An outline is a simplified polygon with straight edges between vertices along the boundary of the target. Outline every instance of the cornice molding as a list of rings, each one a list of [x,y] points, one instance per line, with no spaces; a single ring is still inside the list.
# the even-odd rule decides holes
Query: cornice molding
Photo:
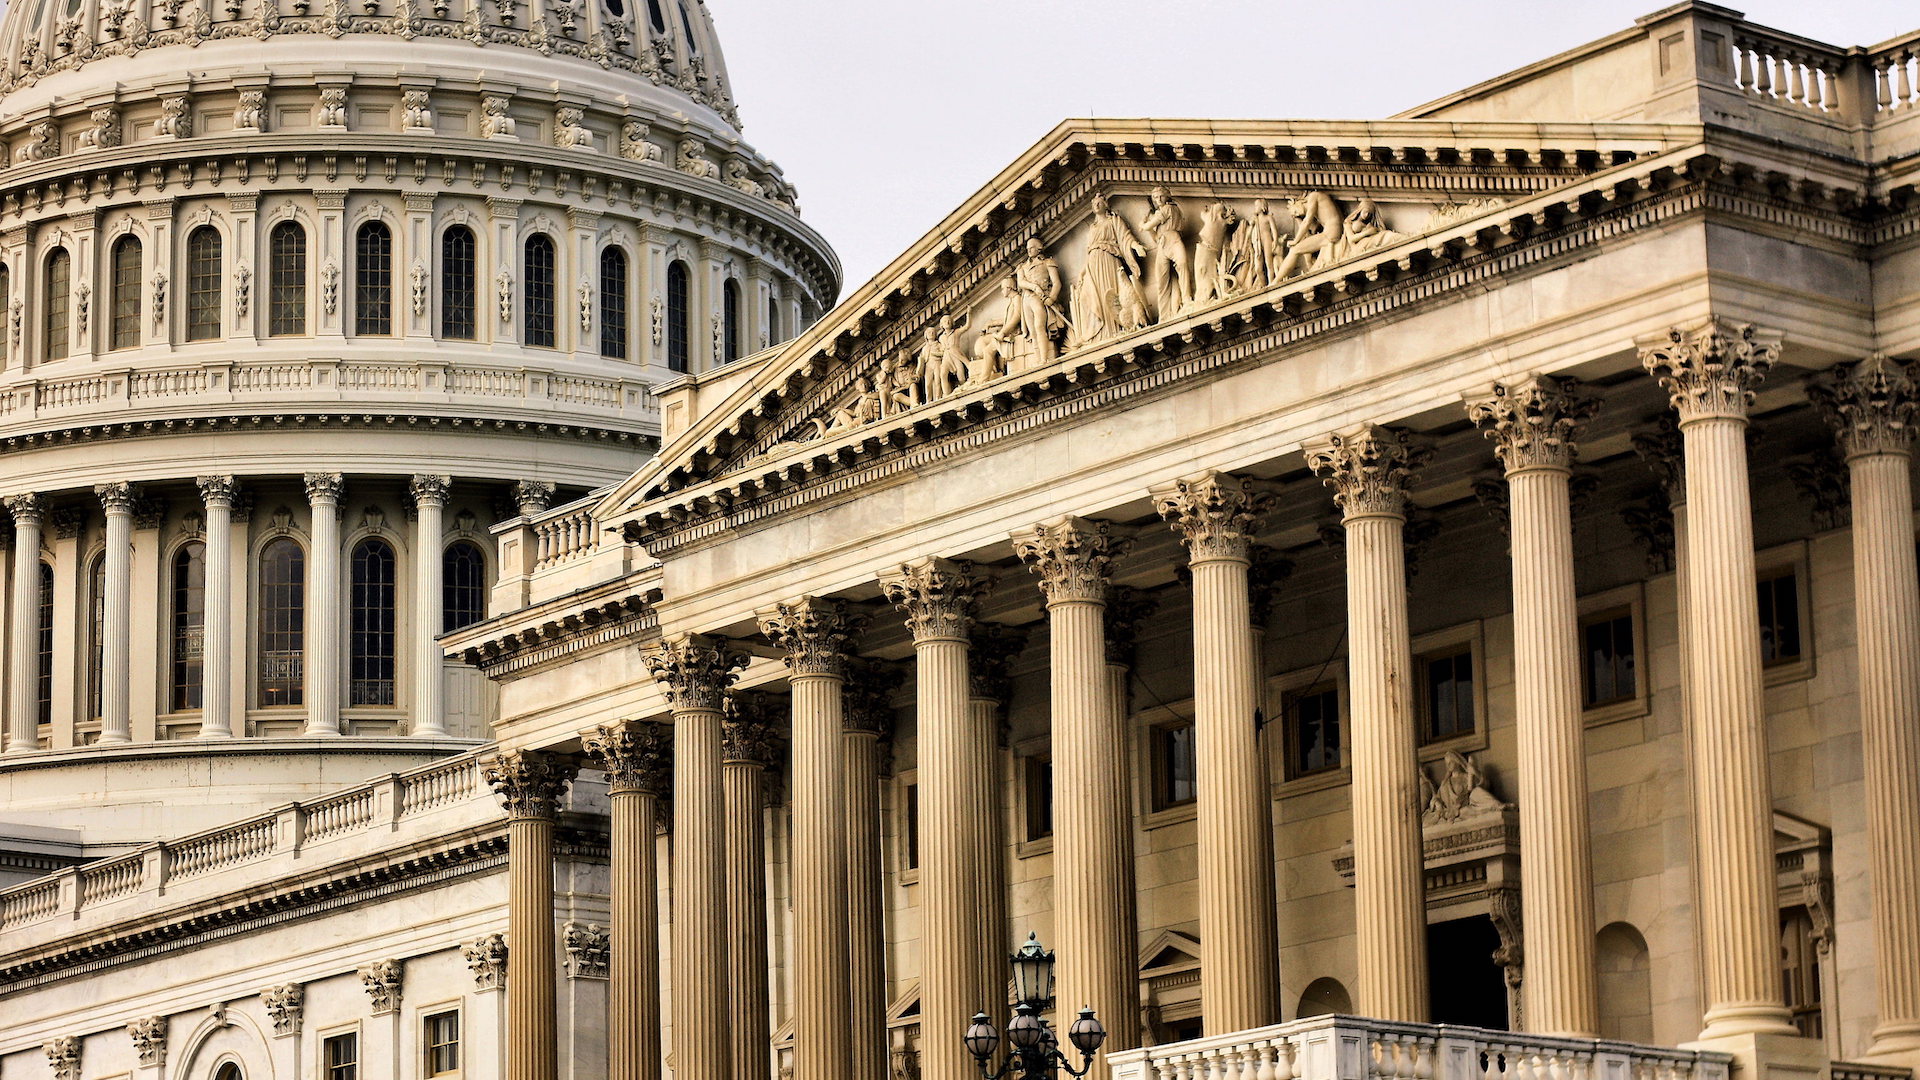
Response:
[[[348,413],[279,410],[245,415],[189,415],[158,419],[62,426],[0,437],[0,454],[63,445],[119,439],[254,430],[349,430],[353,431],[445,427],[482,433],[494,432],[586,442],[616,442],[651,452],[658,450],[658,436],[641,431],[513,419],[475,419],[467,417],[379,411]]]
[[[649,602],[650,593],[633,593],[615,598],[569,608],[465,647],[459,655],[492,679],[520,675],[553,662],[572,661],[605,645],[651,642],[660,636],[658,615]]]

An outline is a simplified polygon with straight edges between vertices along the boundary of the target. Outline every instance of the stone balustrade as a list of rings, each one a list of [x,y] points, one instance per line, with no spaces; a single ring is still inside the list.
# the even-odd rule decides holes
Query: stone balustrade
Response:
[[[1911,112],[1920,106],[1920,63],[1920,30],[1893,40],[1869,52],[1863,61],[1872,74],[1875,90],[1875,110],[1880,113]]]
[[[161,894],[190,879],[212,876],[281,856],[299,854],[318,844],[362,834],[377,842],[390,842],[393,827],[460,803],[475,803],[482,815],[493,816],[492,792],[482,781],[476,751],[405,772],[392,774],[304,803],[294,803],[260,815],[67,870],[0,891],[0,934],[62,918],[75,921],[122,900],[138,899],[153,908]],[[107,912],[107,917],[124,917],[127,912]]]
[[[1113,1080],[1728,1080],[1731,1058],[1721,1053],[1669,1049],[1608,1040],[1556,1038],[1450,1025],[1411,1024],[1329,1015],[1248,1031],[1114,1053],[1108,1058]]]
[[[533,528],[536,540],[535,570],[542,570],[563,562],[589,557],[599,547],[602,537],[602,529],[593,514],[591,500],[571,504],[534,519]]]

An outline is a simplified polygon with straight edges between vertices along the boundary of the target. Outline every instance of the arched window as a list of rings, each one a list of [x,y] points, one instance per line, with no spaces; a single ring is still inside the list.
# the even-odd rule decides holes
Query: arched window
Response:
[[[628,263],[626,253],[620,247],[608,246],[602,250],[600,257],[600,355],[623,360],[628,356]]]
[[[293,336],[305,334],[307,321],[307,241],[304,229],[298,222],[288,220],[275,224],[269,236],[269,261],[270,271],[268,332],[270,336]]]
[[[392,335],[392,238],[390,229],[382,222],[374,221],[360,225],[355,237],[355,333],[362,335]]]
[[[554,347],[556,343],[555,301],[556,264],[554,243],[547,235],[535,233],[525,241],[523,277],[525,290],[524,313],[524,344],[537,347]]]
[[[680,10],[683,35],[687,48],[689,56],[697,56],[700,50],[695,38],[693,28],[693,19],[684,1],[681,1]]]
[[[52,716],[52,672],[54,637],[54,573],[51,565],[43,561],[39,564],[38,573],[39,590],[38,596],[36,697],[37,724],[50,725]]]
[[[45,265],[43,305],[43,322],[44,342],[42,354],[44,360],[56,360],[68,357],[70,346],[69,313],[71,281],[71,257],[65,248],[55,248],[48,254]]]
[[[221,1065],[215,1072],[213,1080],[244,1080],[244,1074],[238,1063],[228,1062]]]
[[[471,340],[476,338],[477,245],[474,234],[467,226],[456,225],[447,229],[442,238],[441,257],[441,336],[448,339]]]
[[[215,339],[220,336],[220,316],[222,300],[222,241],[219,233],[212,225],[204,225],[193,230],[188,239],[187,326],[186,338],[190,341]]]
[[[723,284],[723,337],[724,355],[721,362],[730,362],[741,357],[741,299],[739,283],[730,277]]]
[[[205,600],[205,543],[195,541],[184,545],[176,552],[172,564],[171,597],[171,710],[176,711],[196,710],[202,707]]]
[[[392,546],[380,538],[366,538],[354,546],[350,562],[350,690],[348,704],[360,706],[390,706],[395,703],[397,562]]]
[[[87,637],[89,649],[86,685],[88,697],[87,717],[97,720],[103,715],[103,677],[106,605],[105,601],[106,581],[104,553],[99,553],[90,561],[88,575],[88,614]]]
[[[649,20],[655,32],[660,33],[665,31],[667,26],[665,16],[658,0],[647,0],[647,5],[649,12]]]
[[[485,561],[479,546],[469,541],[461,540],[449,545],[443,553],[442,577],[443,585],[443,633],[457,630],[482,620],[486,614],[487,590]]]
[[[667,282],[667,324],[668,367],[673,371],[684,372],[690,371],[690,272],[685,262],[676,260],[668,267]]]
[[[766,319],[767,339],[770,344],[778,344],[785,339],[781,338],[779,322],[779,305],[777,296],[770,294],[767,301]]]
[[[143,252],[140,239],[130,234],[116,240],[111,251],[110,315],[111,319],[109,348],[114,350],[136,347],[140,344],[140,326]]]
[[[305,576],[304,552],[296,541],[282,536],[269,542],[260,555],[259,650],[258,704],[262,707],[298,706],[304,703],[304,628]]]

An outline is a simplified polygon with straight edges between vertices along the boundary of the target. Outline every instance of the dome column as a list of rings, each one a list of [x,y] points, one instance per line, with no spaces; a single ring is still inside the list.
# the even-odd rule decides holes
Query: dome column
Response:
[[[582,737],[584,745],[607,772],[610,806],[610,945],[608,1037],[609,1080],[660,1080],[662,1065],[657,851],[656,838],[659,800],[671,793],[672,728],[668,725],[630,720],[600,727]]]
[[[450,485],[449,476],[417,475],[411,478],[410,489],[416,512],[414,551],[416,669],[412,733],[424,737],[441,737],[447,734],[444,719],[445,660],[435,639],[442,629],[442,549],[444,511]]]
[[[1410,472],[1427,456],[1403,431],[1366,424],[1306,444],[1307,464],[1334,489],[1346,536],[1351,716],[1352,801],[1359,996],[1356,1005],[1361,1014],[1393,1020],[1425,1022],[1429,1012],[1423,855],[1415,733],[1410,686],[1412,664],[1407,611],[1404,530]]]
[[[304,477],[311,510],[311,550],[308,562],[305,649],[305,700],[307,712],[305,735],[334,736],[342,734],[340,712],[342,661],[340,614],[341,545],[339,515],[343,481],[340,473],[309,473]]]
[[[7,730],[5,751],[11,754],[38,749],[38,715],[37,704],[39,651],[37,645],[41,599],[39,557],[45,514],[44,503],[36,493],[8,496],[4,503],[14,522],[13,605],[7,672]]]
[[[232,651],[232,521],[236,486],[232,476],[206,476],[196,479],[205,507],[203,623],[201,639],[202,688],[200,738],[224,738],[233,735]]]
[[[105,514],[104,587],[100,677],[101,725],[100,742],[104,745],[131,741],[130,699],[131,597],[131,568],[134,495],[130,485],[123,482],[96,486]]]
[[[484,777],[503,801],[508,817],[508,938],[510,968],[507,989],[506,1080],[557,1080],[556,959],[554,916],[553,837],[559,802],[576,772],[572,762],[562,756],[536,751],[507,751],[482,762]]]

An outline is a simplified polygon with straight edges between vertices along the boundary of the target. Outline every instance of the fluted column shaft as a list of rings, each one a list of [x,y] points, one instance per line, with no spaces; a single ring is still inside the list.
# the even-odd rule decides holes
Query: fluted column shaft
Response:
[[[559,801],[574,772],[571,763],[556,756],[534,751],[509,751],[488,760],[483,767],[487,779],[504,800],[508,815],[508,936],[510,971],[507,987],[507,1080],[557,1080],[556,984],[553,871],[553,836]]]
[[[1525,850],[1521,865],[1522,923],[1525,929],[1526,972],[1522,990],[1528,1032],[1592,1038],[1599,1030],[1591,852],[1569,482],[1577,427],[1596,407],[1570,380],[1544,377],[1497,384],[1492,395],[1469,402],[1469,415],[1497,440],[1509,490],[1520,833]]]
[[[879,732],[849,724],[842,735],[843,768],[847,842],[846,881],[849,917],[849,963],[851,1051],[849,1066],[853,1080],[886,1080],[887,1064],[885,947],[879,801]]]
[[[601,727],[583,736],[584,747],[598,759],[607,772],[610,808],[608,1050],[609,1080],[659,1080],[661,1073],[661,1038],[658,882],[655,842],[659,797],[671,788],[671,729],[666,725],[628,721]]]
[[[340,625],[340,560],[339,501],[342,490],[341,474],[306,474],[306,485],[311,511],[312,548],[309,563],[305,669],[306,735],[332,736],[341,734],[340,699],[342,680],[342,637]],[[219,647],[209,640],[208,649]]]
[[[235,486],[231,476],[213,476],[197,478],[206,510],[204,564],[203,618],[201,640],[202,683],[200,738],[224,738],[233,735],[234,712],[231,685],[232,580],[231,533]]]
[[[988,946],[976,903],[981,845],[975,838],[983,823],[974,813],[981,789],[991,786],[992,777],[977,774],[977,756],[969,751],[969,628],[981,586],[965,563],[927,558],[881,573],[888,598],[905,611],[915,643],[922,953],[922,1031],[962,1033],[973,1015],[998,995],[980,983]],[[922,1075],[928,1080],[967,1080],[975,1074],[973,1062],[957,1038],[934,1035],[921,1043]]]
[[[1412,667],[1407,615],[1404,533],[1407,483],[1423,455],[1402,432],[1365,424],[1307,445],[1308,462],[1328,481],[1343,512],[1347,569],[1353,838],[1359,993],[1355,1002],[1359,1013],[1384,1019],[1423,1022],[1428,1018],[1425,898],[1419,775],[1410,689]]]
[[[38,748],[38,715],[37,704],[39,648],[37,644],[41,598],[39,559],[44,510],[38,497],[32,494],[9,497],[5,502],[14,520],[13,581],[13,605],[8,664],[6,752],[10,753],[30,751]]]
[[[1108,524],[1068,517],[1014,533],[1014,551],[1038,576],[1047,601],[1051,671],[1051,745],[1053,765],[1053,865],[1058,1017],[1090,1005],[1108,1027],[1110,1050],[1138,1046],[1138,979],[1135,946],[1131,795],[1121,766],[1128,740],[1124,725],[1116,725],[1106,658],[1105,611],[1110,564],[1126,552],[1129,542],[1114,535]],[[1105,1077],[1105,1058],[1100,1059],[1092,1076]]]
[[[729,703],[730,714],[724,733],[723,787],[726,822],[726,878],[731,1039],[734,1080],[768,1080],[771,1068],[769,1023],[765,829],[765,771],[771,759],[771,735],[753,707]]]
[[[665,686],[672,705],[674,780],[673,805],[672,978],[675,1073],[677,1080],[730,1080],[732,1049],[729,1036],[728,946],[726,921],[724,807],[722,772],[722,704],[724,691],[746,658],[721,643],[698,635],[681,635],[665,642],[645,658],[657,681]]]
[[[970,694],[968,730],[965,737],[972,759],[967,772],[987,778],[987,784],[971,792],[973,831],[978,878],[975,883],[975,901],[981,926],[980,981],[987,999],[982,1009],[1002,1031],[1010,1018],[1008,1007],[1009,956],[1012,950],[1007,897],[1007,857],[1002,790],[1001,711],[1010,694],[1012,662],[1026,642],[1024,634],[1004,624],[975,624],[968,653]],[[1132,900],[1130,893],[1111,902],[1126,904],[1130,913]]]
[[[1875,357],[1837,368],[1827,379],[1810,387],[1810,395],[1835,430],[1850,471],[1859,687],[1870,859],[1878,1009],[1871,1053],[1913,1064],[1920,1055],[1920,575],[1916,571],[1911,457],[1920,407],[1920,362]]]
[[[1763,1033],[1790,1034],[1794,1031],[1782,1001],[1778,959],[1778,906],[1746,445],[1746,411],[1755,385],[1778,356],[1778,336],[1769,341],[1749,329],[1712,324],[1641,348],[1643,364],[1667,386],[1680,418],[1688,515],[1688,665],[1695,702],[1686,710],[1695,727],[1693,768],[1706,999],[1704,1038]]]
[[[444,712],[444,658],[435,639],[442,632],[442,540],[444,510],[450,484],[447,476],[413,476],[410,488],[416,510],[414,554],[415,604],[416,619],[415,640],[416,691],[413,704],[412,733],[424,737],[439,737],[447,734]]]
[[[1280,1021],[1270,798],[1258,750],[1255,717],[1259,699],[1250,618],[1249,577],[1253,524],[1271,499],[1240,478],[1212,472],[1153,492],[1159,513],[1181,532],[1189,554],[1193,608],[1194,696],[1200,906],[1205,1034],[1212,1035],[1264,1026]]]
[[[96,490],[105,510],[104,594],[104,621],[101,648],[101,744],[131,742],[130,710],[131,577],[133,493],[125,482],[97,486]]]

